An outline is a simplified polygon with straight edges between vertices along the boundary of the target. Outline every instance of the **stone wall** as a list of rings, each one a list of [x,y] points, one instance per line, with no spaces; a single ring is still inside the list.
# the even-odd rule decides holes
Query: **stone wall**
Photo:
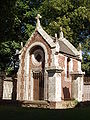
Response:
[[[17,88],[17,78],[10,77],[6,77],[5,74],[0,74],[0,99],[1,99],[5,100],[3,99],[8,100],[16,100]]]
[[[1,99],[5,99],[12,100],[13,88],[13,83],[12,78],[6,78],[5,80],[4,78],[3,85],[3,98]]]
[[[90,84],[88,85],[84,85],[84,91],[83,100],[86,101],[90,101]]]
[[[90,101],[90,77],[84,77],[84,83],[83,96],[83,101]]]
[[[59,63],[60,67],[64,70],[61,72],[61,79],[62,93],[62,99],[64,100],[67,99],[65,100],[70,99],[71,99],[71,82],[70,78],[71,77],[67,78],[67,59],[68,57],[64,55],[60,54],[59,55]],[[70,63],[70,65],[71,65],[71,64]],[[71,69],[71,66],[70,67]]]

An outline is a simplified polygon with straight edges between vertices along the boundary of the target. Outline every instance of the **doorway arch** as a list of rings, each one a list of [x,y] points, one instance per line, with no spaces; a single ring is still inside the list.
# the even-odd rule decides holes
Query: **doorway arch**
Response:
[[[33,100],[44,100],[44,78],[45,64],[45,55],[44,51],[42,47],[38,45],[34,46],[33,46],[30,51],[30,71],[32,72],[33,86]]]

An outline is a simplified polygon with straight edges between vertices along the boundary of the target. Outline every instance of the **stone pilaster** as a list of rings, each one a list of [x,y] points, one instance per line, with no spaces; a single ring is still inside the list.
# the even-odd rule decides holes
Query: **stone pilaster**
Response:
[[[51,67],[47,68],[48,76],[48,101],[52,102],[56,102],[61,101],[61,73],[62,69],[59,68],[54,66],[55,67]]]
[[[73,98],[80,102],[81,101],[83,100],[83,82],[84,72],[76,72],[78,73],[74,73],[70,74],[72,75],[72,98]]]
[[[83,72],[80,76],[79,74],[78,81],[78,100],[79,102],[83,101],[83,80],[84,74]]]

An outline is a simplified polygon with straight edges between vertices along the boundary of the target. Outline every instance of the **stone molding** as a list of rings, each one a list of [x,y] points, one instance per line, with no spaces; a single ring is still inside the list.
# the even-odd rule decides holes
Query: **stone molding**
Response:
[[[58,67],[56,66],[50,66],[52,67],[47,67],[46,70],[47,72],[51,72],[60,73],[64,70],[59,66]]]

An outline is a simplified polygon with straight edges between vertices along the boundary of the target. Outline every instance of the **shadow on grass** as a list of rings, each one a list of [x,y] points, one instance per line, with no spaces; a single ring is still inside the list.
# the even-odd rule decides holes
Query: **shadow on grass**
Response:
[[[77,108],[81,108],[90,107],[90,101],[83,101],[85,102],[80,102],[74,107]]]
[[[0,105],[0,120],[90,120],[90,102],[85,102],[83,103],[79,103],[75,108],[71,109],[57,109],[59,110],[50,109],[30,108],[23,108],[19,106],[13,105],[15,104],[9,105],[5,105],[7,104]],[[85,104],[83,107],[82,104]]]

